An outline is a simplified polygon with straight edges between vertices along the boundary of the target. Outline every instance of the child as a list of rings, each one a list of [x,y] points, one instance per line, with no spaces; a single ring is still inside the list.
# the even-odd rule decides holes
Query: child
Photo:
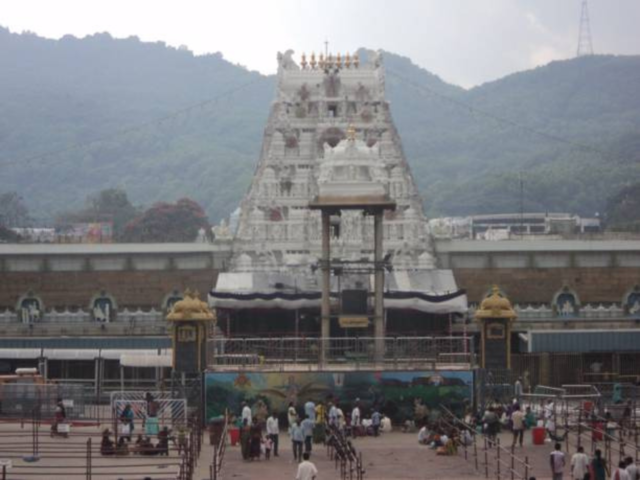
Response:
[[[264,452],[265,460],[270,460],[271,450],[272,452],[273,444],[271,437],[267,437],[266,440],[263,440]]]

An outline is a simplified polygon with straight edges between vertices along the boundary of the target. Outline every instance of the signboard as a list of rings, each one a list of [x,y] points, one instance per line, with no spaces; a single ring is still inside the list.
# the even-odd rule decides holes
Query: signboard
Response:
[[[369,321],[368,317],[354,316],[340,316],[339,319],[339,325],[343,328],[367,328],[369,325]]]

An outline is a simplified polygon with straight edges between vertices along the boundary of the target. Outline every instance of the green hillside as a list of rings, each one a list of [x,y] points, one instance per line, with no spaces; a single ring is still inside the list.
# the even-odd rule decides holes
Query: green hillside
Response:
[[[200,56],[159,43],[144,43],[135,38],[117,40],[104,33],[80,39],[66,37],[58,41],[42,39],[32,34],[12,34],[0,29],[0,192],[15,190],[21,193],[36,218],[47,218],[63,210],[80,206],[87,195],[108,187],[123,187],[135,204],[146,204],[188,196],[200,202],[214,221],[234,210],[245,192],[259,156],[262,134],[274,95],[275,80],[225,61],[220,54]],[[519,175],[525,182],[525,210],[560,210],[590,215],[605,208],[609,199],[628,183],[640,177],[640,57],[595,56],[555,63],[467,90],[446,83],[406,59],[389,53],[385,55],[387,93],[406,153],[431,215],[451,215],[519,210]],[[158,123],[156,119],[193,106]],[[68,149],[90,141],[91,145]]]

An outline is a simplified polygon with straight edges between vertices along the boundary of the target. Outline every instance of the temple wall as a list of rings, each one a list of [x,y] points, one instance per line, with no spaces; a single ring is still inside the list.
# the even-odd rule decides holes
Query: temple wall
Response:
[[[42,272],[0,272],[0,310],[15,308],[19,298],[30,290],[41,299],[46,308],[80,307],[86,309],[94,296],[103,290],[115,299],[119,308],[161,308],[164,298],[175,290],[182,292],[187,288],[196,289],[202,294],[206,294],[215,284],[218,271],[207,269],[193,270],[129,271],[96,271]]]
[[[163,244],[81,245],[42,245],[0,245],[0,311],[15,308],[19,298],[30,291],[42,300],[46,309],[70,307],[86,309],[94,296],[103,291],[113,297],[119,309],[140,307],[161,309],[165,298],[176,290],[180,292],[187,288],[198,291],[204,296],[215,284],[218,272],[226,268],[230,252],[228,246],[223,248],[207,244]]]
[[[458,286],[467,290],[469,302],[478,302],[482,300],[493,284],[498,284],[514,304],[551,303],[554,296],[559,290],[566,286],[575,291],[582,303],[622,302],[626,293],[640,283],[640,241],[619,241],[506,241],[502,242],[464,241],[436,241],[437,256],[439,267],[452,269]]]
[[[112,295],[120,308],[145,307],[160,307],[164,297],[174,290],[197,289],[203,294],[215,285],[217,274],[227,268],[231,252],[229,246],[165,245],[146,244],[142,245],[0,245],[0,310],[15,308],[18,298],[30,290],[42,299],[46,307],[87,307],[92,297],[103,290]],[[459,287],[467,290],[470,302],[479,302],[494,283],[499,285],[514,303],[550,303],[554,295],[565,285],[576,291],[582,303],[621,302],[625,294],[640,282],[640,242],[601,242],[525,241],[521,242],[437,241],[436,248],[439,267],[452,269]]]

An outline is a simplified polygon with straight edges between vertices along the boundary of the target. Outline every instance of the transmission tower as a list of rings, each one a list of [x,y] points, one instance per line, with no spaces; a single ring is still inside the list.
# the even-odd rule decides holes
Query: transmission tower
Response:
[[[588,4],[588,0],[583,0],[582,3],[579,34],[577,52],[577,56],[594,55],[592,40],[589,15]]]

